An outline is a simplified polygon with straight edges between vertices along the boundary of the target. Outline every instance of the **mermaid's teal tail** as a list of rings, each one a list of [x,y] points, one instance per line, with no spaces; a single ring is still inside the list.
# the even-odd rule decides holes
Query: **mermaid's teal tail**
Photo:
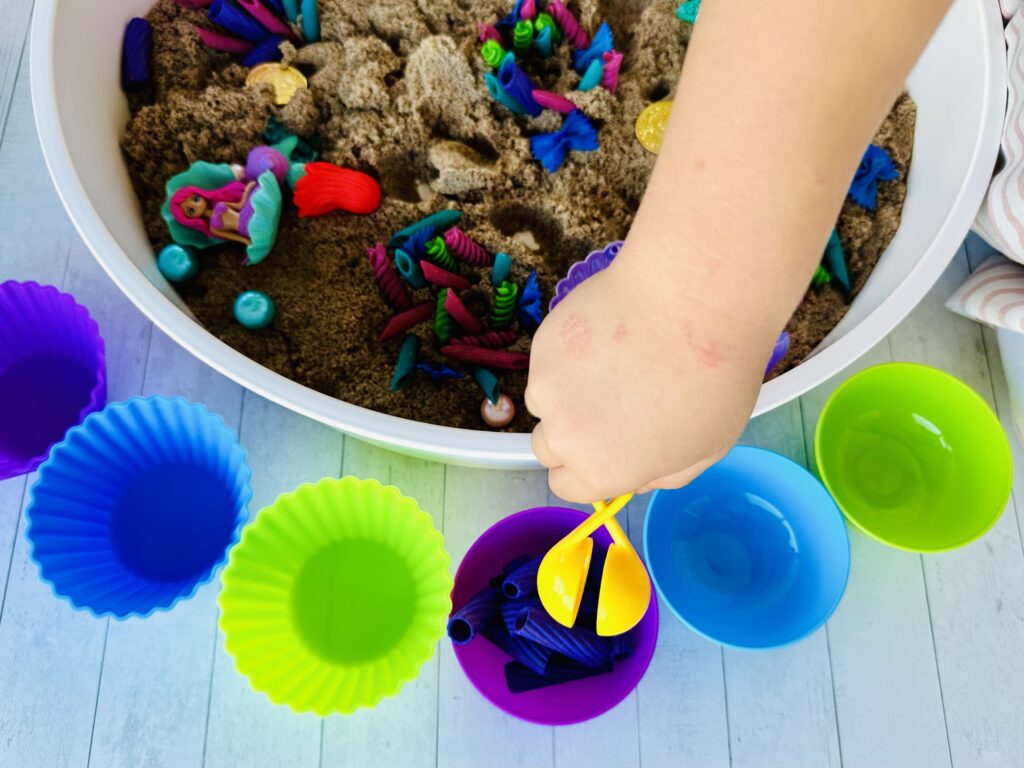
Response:
[[[272,171],[267,171],[259,176],[256,187],[252,193],[251,200],[253,215],[248,224],[249,237],[253,243],[247,248],[247,264],[256,264],[263,260],[269,253],[275,243],[278,230],[282,205],[281,189]]]

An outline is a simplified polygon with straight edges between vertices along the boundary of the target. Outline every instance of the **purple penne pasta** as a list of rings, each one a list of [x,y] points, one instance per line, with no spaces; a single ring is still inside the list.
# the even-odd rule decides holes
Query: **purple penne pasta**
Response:
[[[524,564],[530,561],[530,557],[526,554],[522,554],[503,566],[502,571],[503,575],[508,575]]]
[[[522,693],[550,686],[579,680],[611,672],[613,668],[610,662],[595,668],[589,668],[572,661],[554,656],[550,662],[547,671],[540,675],[523,664],[512,662],[505,665],[506,684],[511,693]]]
[[[601,582],[603,575],[603,571],[607,550],[600,548],[594,549],[584,588],[579,610],[579,615],[596,615]]]
[[[137,93],[143,90],[149,85],[151,78],[151,63],[153,43],[153,30],[151,24],[144,18],[133,18],[126,27],[123,41],[121,65],[122,87],[126,93]]]
[[[536,585],[537,573],[542,558],[538,557],[528,561],[509,573],[502,583],[502,591],[505,596],[512,599],[520,598],[537,593]]]
[[[549,649],[525,639],[511,634],[499,617],[495,617],[481,630],[481,635],[495,646],[521,664],[538,674],[544,675],[552,653]]]
[[[631,656],[634,650],[634,646],[631,632],[627,632],[610,638],[610,657],[613,662],[619,661]]]
[[[461,645],[469,643],[496,614],[500,597],[500,591],[492,587],[486,587],[468,600],[464,605],[450,616],[447,627],[448,634],[454,643]]]
[[[513,600],[501,604],[499,608],[500,615],[508,630],[514,634],[514,625],[517,618],[521,611],[528,608],[535,608],[543,610],[539,597],[535,595],[521,599]]]
[[[510,628],[513,634],[540,644],[588,667],[595,668],[610,662],[610,641],[589,630],[581,628],[567,628],[558,623],[541,608],[535,607],[524,607],[514,618]]]

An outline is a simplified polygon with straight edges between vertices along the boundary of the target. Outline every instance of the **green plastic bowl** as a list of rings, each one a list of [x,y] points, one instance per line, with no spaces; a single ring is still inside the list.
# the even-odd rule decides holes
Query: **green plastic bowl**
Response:
[[[815,448],[819,475],[849,521],[863,532],[887,545],[913,552],[938,552],[954,549],[978,539],[996,523],[1007,503],[1012,487],[1012,461],[1009,443],[995,414],[973,389],[949,374],[927,366],[895,362],[866,369],[843,383],[826,402],[816,427]]]

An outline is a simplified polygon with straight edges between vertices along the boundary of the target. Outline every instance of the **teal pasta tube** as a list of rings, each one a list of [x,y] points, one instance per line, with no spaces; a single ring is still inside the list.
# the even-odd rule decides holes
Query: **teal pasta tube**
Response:
[[[499,381],[493,372],[486,368],[480,367],[473,368],[473,378],[485,395],[485,396],[492,404],[496,404],[500,395],[500,385]]]
[[[512,258],[506,253],[500,252],[496,254],[491,274],[491,282],[494,287],[498,287],[510,277],[512,265]]]
[[[603,73],[603,62],[599,59],[593,59],[586,68],[576,89],[582,92],[591,90],[598,85],[601,81]]]
[[[511,628],[514,635],[540,644],[588,667],[595,668],[607,664],[610,658],[610,644],[608,640],[587,629],[565,627],[558,623],[541,608],[528,607],[521,610],[515,618]]]
[[[303,33],[306,43],[318,42],[320,39],[320,26],[318,10],[318,0],[302,0],[301,5],[302,25]]]
[[[462,215],[460,211],[453,209],[442,210],[423,218],[395,233],[388,242],[388,246],[392,248],[401,247],[410,236],[416,232],[427,227],[432,227],[437,231],[441,231],[454,225],[461,219]]]
[[[418,336],[411,334],[404,339],[400,348],[393,376],[390,385],[390,391],[398,391],[404,388],[409,383],[416,368],[416,361],[420,346],[420,340]]]
[[[544,674],[552,654],[550,650],[536,643],[510,634],[500,616],[496,616],[486,624],[480,634],[499,649],[527,668],[540,675]]]
[[[453,643],[461,645],[468,643],[474,639],[476,635],[480,634],[486,624],[496,615],[500,598],[499,590],[488,586],[476,594],[450,616],[447,626],[447,632]]]
[[[554,52],[554,45],[552,27],[543,27],[537,32],[533,42],[534,46],[540,55],[545,58],[551,57]]]
[[[408,284],[414,288],[419,288],[423,287],[427,284],[418,262],[414,259],[402,249],[397,249],[395,256],[395,265],[399,273],[405,280]]]
[[[851,290],[851,284],[846,265],[846,257],[837,230],[833,229],[825,249],[822,262],[828,273],[834,277],[848,294]]]
[[[502,592],[507,598],[516,599],[536,594],[537,572],[542,558],[538,557],[523,564],[507,575],[502,584]]]
[[[611,663],[606,663],[599,667],[589,668],[567,659],[553,657],[544,673],[539,673],[520,662],[510,662],[505,665],[506,684],[511,693],[521,693],[609,673],[613,668]]]
[[[505,89],[494,74],[489,72],[484,74],[485,83],[490,94],[493,98],[508,109],[515,114],[527,114],[523,108]]]

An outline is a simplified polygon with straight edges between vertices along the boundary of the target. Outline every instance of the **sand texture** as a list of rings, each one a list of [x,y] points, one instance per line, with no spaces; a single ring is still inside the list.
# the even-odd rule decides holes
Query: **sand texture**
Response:
[[[548,111],[540,118],[516,117],[489,97],[482,76],[489,69],[478,54],[476,21],[494,21],[509,10],[509,0],[389,0],[375,3],[321,0],[322,42],[287,51],[287,60],[306,74],[310,84],[285,107],[275,107],[270,87],[245,88],[246,71],[231,56],[203,49],[192,28],[209,25],[203,12],[160,0],[148,16],[155,28],[154,83],[147,92],[131,97],[131,118],[121,143],[155,252],[171,240],[160,214],[166,180],[197,160],[243,164],[248,150],[259,143],[271,115],[308,140],[319,135],[323,160],[367,172],[379,180],[385,196],[379,211],[363,217],[337,213],[314,219],[299,219],[294,207],[286,204],[275,249],[261,264],[243,267],[237,246],[203,250],[199,277],[177,289],[200,322],[226,343],[273,370],[324,393],[380,412],[443,425],[485,430],[479,411],[482,395],[471,377],[436,385],[423,375],[399,393],[388,390],[401,337],[382,344],[375,337],[392,313],[374,287],[366,248],[419,218],[445,207],[463,211],[462,229],[489,250],[508,252],[514,259],[513,279],[521,284],[536,269],[546,305],[554,285],[572,262],[627,233],[655,160],[634,138],[634,119],[649,102],[669,97],[682,64],[691,27],[676,18],[674,0],[614,3],[587,1],[568,3],[590,32],[607,18],[624,57],[617,91],[572,92],[579,77],[568,64],[568,46],[563,44],[550,60],[531,59],[524,67],[539,87],[570,95],[599,128],[600,151],[571,154],[560,170],[550,175],[530,156],[529,135],[559,128],[561,117]],[[899,181],[880,184],[878,212],[870,213],[847,201],[838,226],[856,289],[862,285],[897,228],[906,185]],[[784,368],[801,360],[845,314],[848,298],[831,285],[811,292],[789,323],[794,342]],[[912,151],[914,105],[903,97],[875,139],[890,153],[905,178]],[[245,330],[233,320],[232,303],[240,291],[262,289],[275,299],[278,314],[272,326],[257,332]],[[486,270],[464,270],[477,284],[464,298],[468,306],[485,317],[493,294]],[[532,423],[521,402],[526,374],[502,375],[502,389],[515,400],[519,412],[509,430],[528,431]],[[442,363],[429,322],[419,326],[423,361]],[[433,298],[431,290],[415,291],[417,301]],[[512,348],[528,351],[528,334]]]

